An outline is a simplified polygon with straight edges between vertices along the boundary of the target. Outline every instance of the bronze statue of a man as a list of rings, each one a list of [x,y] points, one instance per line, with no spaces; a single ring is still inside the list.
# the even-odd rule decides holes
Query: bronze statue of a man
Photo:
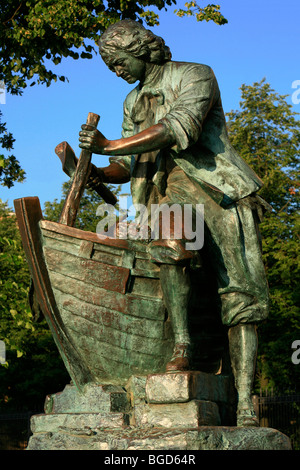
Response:
[[[218,284],[218,291],[222,306],[222,323],[228,327],[229,349],[238,397],[237,425],[241,426],[258,425],[250,398],[255,368],[257,345],[256,325],[268,316],[268,289],[261,254],[258,227],[263,202],[256,194],[262,185],[261,180],[238,155],[229,142],[218,84],[211,68],[201,64],[172,61],[170,51],[162,38],[156,36],[137,22],[130,20],[123,20],[109,27],[101,37],[99,44],[101,57],[110,69],[130,84],[140,82],[125,98],[122,139],[108,140],[98,131],[83,125],[80,134],[80,147],[88,149],[94,153],[112,156],[109,167],[99,169],[95,181],[100,178],[102,182],[121,183],[131,181],[133,204],[181,204],[204,205],[205,229],[204,248],[208,251]],[[187,324],[187,307],[190,290],[188,271],[184,268],[196,254],[185,249],[185,240],[170,236],[170,240],[155,240],[150,243],[150,252],[155,262],[161,263],[161,274],[164,297],[172,323],[175,340],[174,352],[167,365],[167,372],[188,370],[190,340]],[[175,215],[170,225],[175,229]]]

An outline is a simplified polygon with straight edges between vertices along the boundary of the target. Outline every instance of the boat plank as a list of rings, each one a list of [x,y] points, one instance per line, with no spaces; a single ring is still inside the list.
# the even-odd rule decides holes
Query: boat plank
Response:
[[[135,266],[134,266],[136,269],[148,271],[152,271],[158,274],[159,274],[160,270],[159,266],[153,262],[149,259],[142,259],[136,258],[135,262]]]
[[[104,245],[118,248],[123,249],[130,249],[129,245],[127,241],[122,239],[102,238],[96,233],[86,231],[65,225],[50,221],[46,220],[41,220],[40,223],[41,228],[60,234],[61,234],[77,239],[83,240],[87,240]]]
[[[74,278],[85,282],[114,292],[125,293],[130,273],[130,270],[127,268],[112,266],[96,261],[89,259],[77,257],[68,253],[59,251],[45,246],[44,250],[46,262],[49,270],[62,274],[68,278]]]
[[[99,242],[101,241],[97,239],[95,240],[86,240],[83,236],[80,240],[80,238],[75,238],[70,235],[56,231],[52,231],[49,229],[44,228],[42,222],[40,222],[43,237],[45,244],[50,244],[52,239],[52,244],[61,242],[61,244],[74,245],[79,251],[80,245],[84,242],[88,242],[93,243],[93,249],[100,253],[108,253],[117,257],[122,257],[125,250],[121,247],[117,246],[104,245]],[[84,234],[86,232],[82,231],[80,232]]]
[[[141,295],[146,296],[152,299],[154,298],[158,298],[162,299],[163,296],[161,286],[159,279],[155,278],[145,277],[141,277],[137,276],[132,278],[131,287],[130,292],[135,295]]]
[[[116,246],[104,245],[100,243],[96,242],[94,242],[94,248],[95,252],[104,253],[108,253],[117,257],[122,257],[123,255],[127,250],[125,250],[121,247]]]
[[[62,237],[58,238],[49,236],[45,235],[47,236],[44,236],[44,246],[48,248],[52,248],[65,253],[69,253],[75,256],[77,256],[79,252],[80,247],[80,243],[74,243],[73,244],[71,240],[62,239]]]
[[[44,237],[49,237],[75,244],[79,244],[81,240],[87,240],[93,242],[95,251],[102,251],[121,256],[123,251],[128,251],[135,252],[135,258],[143,260],[150,261],[151,257],[148,251],[148,245],[129,240],[107,238],[101,239],[96,233],[84,231],[73,227],[70,227],[50,221],[44,220],[40,220],[40,227]]]
[[[93,323],[107,328],[111,328],[131,334],[137,334],[144,337],[153,338],[162,337],[164,330],[164,321],[160,319],[158,320],[142,319],[107,308],[92,305],[75,298],[72,296],[60,293],[59,291],[55,290],[55,295],[57,300],[62,308],[67,311],[66,315],[80,316]]]
[[[111,253],[103,250],[94,251],[94,243],[90,242],[76,240],[80,243],[72,243],[65,239],[68,237],[60,237],[58,238],[46,235],[44,238],[44,247],[55,249],[62,252],[71,254],[75,256],[85,257],[82,248],[82,243],[91,243],[93,247],[90,251],[90,256],[93,260],[102,262],[102,263],[114,266],[120,266],[129,267],[124,265],[123,260],[123,256],[122,256],[124,252],[119,250],[115,253]]]
[[[114,254],[106,253],[102,251],[96,251],[94,250],[92,257],[93,260],[103,262],[101,263],[108,264],[114,266],[122,266],[122,258],[121,256],[117,256]]]
[[[151,257],[148,251],[146,249],[143,251],[139,250],[135,252],[136,259],[147,260],[151,260]]]
[[[69,235],[69,236],[58,232],[52,231],[51,232],[50,227],[47,229],[43,227],[45,221],[41,221],[40,223],[41,231],[43,235],[43,239],[47,242],[48,238],[49,239],[59,242],[60,241],[64,243],[71,244],[76,246],[79,248],[81,241],[79,238],[75,238]]]
[[[139,269],[134,268],[130,271],[133,276],[140,277],[148,278],[159,279],[160,277],[159,272],[155,270],[151,270]]]
[[[99,370],[104,370],[109,374],[115,376],[120,375],[130,377],[131,375],[145,373],[159,370],[165,362],[171,346],[165,340],[165,344],[161,347],[156,355],[142,352],[138,350],[129,350],[120,348],[119,345],[110,344],[92,337],[90,338],[83,334],[78,336],[78,345],[82,350],[89,351],[90,357],[89,355],[88,362],[96,363]],[[91,344],[95,345],[91,348]]]
[[[100,288],[72,278],[68,278],[68,282],[66,282],[66,278],[61,274],[49,271],[51,281],[53,289],[56,289],[63,293],[68,294],[82,300],[87,303],[109,308],[114,310],[140,318],[146,318],[156,320],[165,320],[165,308],[161,299],[153,299],[145,298],[131,294],[124,295],[117,292],[108,291],[102,288]]]
[[[163,335],[159,338],[153,338],[145,337],[116,330],[100,325],[96,328],[94,323],[86,321],[86,319],[76,315],[68,316],[66,314],[66,324],[69,330],[75,331],[76,337],[83,336],[87,338],[93,338],[97,341],[115,346],[117,346],[121,351],[126,350],[130,356],[134,351],[138,354],[143,354],[149,356],[156,356],[161,354],[161,349],[163,345]],[[118,354],[123,354],[122,352]]]

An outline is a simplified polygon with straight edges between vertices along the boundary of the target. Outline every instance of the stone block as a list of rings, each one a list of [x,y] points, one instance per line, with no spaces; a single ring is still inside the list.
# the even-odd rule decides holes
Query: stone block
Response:
[[[115,451],[122,450],[126,451],[161,450],[191,451],[208,450],[220,451],[229,450],[292,450],[289,437],[274,429],[266,428],[246,428],[205,426],[194,429],[170,429],[158,428],[136,429],[130,428],[119,430],[98,430],[93,433],[68,432],[63,430],[55,433],[49,432],[34,434],[29,440],[28,450],[104,450]],[[195,453],[196,458],[200,459],[195,463],[202,465],[203,455]]]
[[[209,450],[292,450],[289,438],[275,429],[265,428],[242,428],[233,426],[224,421],[224,409],[232,403],[232,384],[228,377],[216,376],[200,372],[184,372],[173,374],[156,374],[145,377],[139,376],[131,378],[125,388],[114,385],[87,385],[80,393],[74,385],[67,385],[62,392],[48,396],[45,405],[45,414],[32,416],[31,421],[32,436],[29,441],[28,450]]]
[[[209,425],[220,425],[220,419],[218,407],[216,404],[209,401],[193,400],[185,403],[167,404],[157,404],[135,405],[132,423],[133,424],[138,427],[150,427],[148,426],[171,428],[197,428],[198,426]]]
[[[137,404],[144,403],[146,398],[146,391],[145,393],[147,378],[146,376],[132,376],[129,380],[125,387],[127,392],[128,397],[128,401],[130,402],[131,407],[133,407]]]
[[[58,414],[41,414],[32,416],[31,421],[31,430],[34,434],[44,432],[50,432],[52,433],[64,430],[68,430],[79,433],[89,435],[92,430],[103,428],[111,428],[109,429],[121,428],[126,425],[128,425],[128,415],[121,413],[62,413]]]
[[[146,401],[151,404],[174,403],[183,403],[191,400],[194,398],[193,381],[193,375],[189,372],[181,372],[183,373],[161,374],[155,374],[147,376],[146,387]]]
[[[206,400],[219,403],[224,403],[232,401],[234,394],[231,389],[231,385],[230,378],[226,376],[209,374],[208,373],[187,371],[178,373],[152,374],[147,377],[145,397],[147,402],[152,404],[167,403],[183,403],[192,400]]]
[[[285,435],[277,430],[269,428],[243,427],[203,427],[188,433],[187,439],[189,447],[195,450],[280,450],[291,450],[291,443],[289,438]]]
[[[45,406],[45,413],[49,414],[50,413],[97,413],[122,412],[126,412],[129,405],[126,392],[122,387],[113,385],[86,385],[81,392],[73,385],[67,385],[63,391],[46,397]]]

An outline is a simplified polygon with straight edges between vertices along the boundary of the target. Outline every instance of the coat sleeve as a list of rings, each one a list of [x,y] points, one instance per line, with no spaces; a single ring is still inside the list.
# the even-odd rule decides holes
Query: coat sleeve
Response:
[[[206,117],[214,105],[220,97],[219,88],[214,74],[211,67],[194,64],[184,69],[178,87],[178,95],[165,117],[159,121],[163,123],[169,128],[175,138],[176,144],[173,148],[179,153],[194,144],[199,140]]]

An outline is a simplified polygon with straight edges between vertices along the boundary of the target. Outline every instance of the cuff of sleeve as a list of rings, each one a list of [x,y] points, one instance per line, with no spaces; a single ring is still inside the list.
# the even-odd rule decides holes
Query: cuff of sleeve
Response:
[[[173,148],[177,153],[179,153],[198,141],[202,128],[200,123],[195,121],[195,119],[187,113],[183,116],[182,115],[181,122],[176,115],[174,115],[170,112],[164,118],[159,121],[166,125],[172,134],[175,140],[176,144]]]
[[[110,157],[109,160],[109,161],[112,165],[113,163],[118,164],[123,167],[129,172],[130,172],[131,166],[131,156],[118,156],[114,157]]]

